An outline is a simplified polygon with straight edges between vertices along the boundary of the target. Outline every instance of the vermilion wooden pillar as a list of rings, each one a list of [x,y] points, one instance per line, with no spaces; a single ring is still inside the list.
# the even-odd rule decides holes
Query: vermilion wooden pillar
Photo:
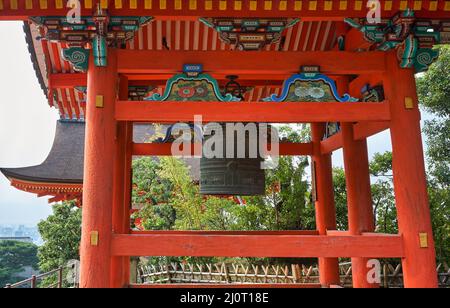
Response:
[[[344,161],[345,169],[347,193],[348,217],[349,231],[351,235],[359,235],[364,232],[374,232],[374,220],[371,191],[368,156],[367,143],[366,139],[355,141],[353,138],[353,123],[342,123],[341,127],[343,138]],[[372,288],[379,287],[378,283],[369,283],[367,276],[368,270],[368,258],[352,258],[352,276],[354,288]]]
[[[375,229],[371,190],[367,143],[367,139],[358,140],[354,140],[353,123],[341,123],[341,127],[343,142],[343,148],[346,182],[347,196],[349,233],[352,235],[359,235],[364,232],[374,232]],[[369,282],[367,275],[369,270],[368,265],[369,258],[352,258],[352,279],[354,288],[375,288],[380,286],[376,283]],[[343,77],[337,81],[339,89],[343,93],[349,91],[348,82],[347,78]]]
[[[83,196],[82,227],[82,237],[80,251],[81,264],[80,273],[80,287],[89,288],[110,287],[111,244],[112,228],[112,218],[114,162],[116,127],[114,116],[117,87],[117,64],[116,51],[112,49],[108,51],[108,67],[95,67],[92,56],[89,64],[86,127]]]
[[[133,122],[126,122],[125,126],[126,132],[126,141],[124,173],[124,210],[123,229],[125,234],[130,234],[131,223],[130,219],[132,202],[132,175],[133,137]],[[131,262],[130,257],[123,257],[124,270],[123,271],[123,281],[128,285],[130,281],[130,270]]]
[[[113,218],[113,232],[117,234],[129,234],[130,224],[129,214],[130,200],[127,200],[129,188],[125,186],[129,183],[127,178],[128,174],[127,165],[128,167],[127,153],[129,134],[129,126],[127,122],[117,122],[116,139],[116,146],[114,170],[114,189]],[[129,283],[129,279],[126,278],[129,271],[129,258],[125,257],[113,257],[111,265],[111,287],[118,288],[124,287]],[[119,92],[119,100],[128,100],[128,81],[126,77],[120,75]]]
[[[414,73],[413,69],[400,69],[395,52],[391,52],[388,57],[388,72],[385,76],[385,91],[391,107],[391,136],[393,152],[393,167],[395,195],[398,218],[399,233],[403,236],[405,252],[405,257],[402,262],[405,287],[438,287],[437,279],[435,251],[429,207],[420,124],[420,115]]]
[[[117,125],[117,140],[114,170],[114,190],[113,188],[114,197],[112,222],[113,229],[113,233],[121,234],[125,233],[123,220],[125,219],[124,188],[124,173],[126,142],[125,138],[126,136],[126,127],[124,122],[119,122]],[[113,257],[111,264],[111,287],[118,288],[123,287],[125,283],[123,280],[124,262],[122,257]]]
[[[314,149],[314,154],[312,158],[314,169],[316,196],[315,206],[316,210],[316,224],[320,235],[326,235],[327,230],[336,230],[336,213],[333,188],[332,167],[332,161],[331,154],[321,155],[320,143],[325,132],[325,124],[321,123],[311,123],[312,138]],[[325,286],[336,285],[340,285],[339,269],[338,258],[319,258],[319,276],[321,285]]]

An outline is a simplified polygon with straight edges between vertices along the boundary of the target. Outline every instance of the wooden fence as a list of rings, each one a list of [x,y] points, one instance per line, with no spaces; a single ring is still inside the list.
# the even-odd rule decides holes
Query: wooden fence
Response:
[[[181,283],[201,283],[228,284],[233,283],[242,284],[246,283],[257,284],[263,283],[274,284],[280,283],[287,284],[295,283],[310,284],[319,282],[318,269],[314,266],[307,266],[295,264],[289,266],[271,265],[266,266],[262,265],[223,264],[185,264],[172,263],[168,264],[155,266],[154,265],[138,266],[137,282],[142,284]],[[381,270],[381,286],[385,288],[398,288],[403,287],[403,278],[400,264],[395,265],[384,263]],[[352,282],[351,263],[341,263],[340,268],[341,286],[346,287],[352,287]],[[438,266],[439,285],[443,288],[450,288],[450,270],[447,263],[443,263]]]
[[[294,283],[305,284],[317,284],[319,280],[317,267],[294,264],[290,266],[271,265],[267,266],[261,265],[226,264],[184,264],[172,263],[166,265],[134,266],[133,277],[132,282],[140,284],[182,283],[227,284],[243,284],[247,283],[252,284],[290,284]],[[40,281],[46,278],[53,277],[57,278],[55,283],[45,288],[62,288],[65,281],[63,275],[65,267],[61,267],[50,272],[34,276],[18,283],[6,285],[6,288],[38,288]],[[381,273],[381,286],[385,288],[398,288],[403,287],[403,278],[400,264],[395,265],[383,263]],[[440,288],[450,288],[450,269],[447,263],[440,263],[437,268]],[[346,287],[352,287],[351,263],[341,263],[340,268],[341,286]],[[78,288],[76,276],[68,287],[74,288]]]
[[[63,286],[63,273],[64,269],[65,268],[61,267],[60,268],[53,270],[49,272],[38,275],[34,275],[31,277],[25,280],[12,284],[7,284],[5,288],[38,288],[39,282],[46,278],[53,277],[57,276],[56,277],[56,282],[50,285],[46,286],[46,288],[62,288]]]

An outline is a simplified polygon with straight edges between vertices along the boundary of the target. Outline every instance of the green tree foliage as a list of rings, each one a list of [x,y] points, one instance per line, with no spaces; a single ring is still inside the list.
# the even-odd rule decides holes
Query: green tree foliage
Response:
[[[397,214],[395,204],[395,200],[393,188],[392,163],[392,152],[386,152],[384,153],[376,153],[370,162],[369,167],[372,180],[371,188],[374,213],[376,231],[383,233],[397,233],[398,231]]]
[[[285,156],[279,158],[278,166],[275,169],[267,170],[266,175],[266,196],[262,198],[261,202],[270,206],[274,215],[275,225],[270,227],[270,229],[277,230],[308,230],[315,229],[314,209],[309,190],[310,188],[306,177],[307,169],[309,165],[307,157],[301,157]],[[281,141],[296,142],[308,142],[310,137],[310,131],[308,126],[301,125],[299,126],[284,126],[278,127]]]
[[[376,230],[377,232],[390,233],[396,233],[398,229],[392,179],[392,152],[386,152],[384,153],[376,153],[369,164],[371,179],[371,189]],[[337,220],[337,226],[338,230],[348,230],[347,190],[346,189],[345,172],[343,168],[333,168],[333,174],[334,190],[336,206]]]
[[[307,199],[308,195],[309,186],[306,180],[306,168],[309,164],[307,158],[287,157],[281,157],[277,168],[273,170],[268,170],[266,178],[268,186],[267,194],[264,201],[270,204],[274,211],[275,217],[275,225],[273,229],[280,230],[306,230],[315,228],[314,215],[314,208],[309,200]],[[272,189],[277,186],[279,189]]]
[[[424,132],[427,138],[427,144],[428,148],[427,152],[430,175],[436,180],[435,184],[443,188],[449,189],[450,185],[450,88],[450,46],[440,47],[440,57],[438,61],[430,67],[427,73],[417,79],[418,88],[418,92],[421,105],[429,112],[433,114],[434,120],[425,121]]]
[[[337,229],[343,231],[348,230],[347,202],[345,173],[343,168],[333,168],[333,180],[335,201],[336,211],[337,225]]]
[[[171,206],[175,209],[177,218],[175,222],[175,228],[179,230],[204,230],[208,229],[206,222],[208,219],[205,214],[202,197],[199,193],[199,188],[192,181],[187,167],[182,160],[171,157],[165,157],[160,160],[161,169],[158,173],[159,177],[164,180],[168,180],[172,185],[170,201]],[[209,214],[216,213],[214,212],[209,212]]]
[[[15,283],[22,279],[16,276],[23,271],[25,267],[30,266],[35,269],[37,269],[38,260],[37,255],[37,246],[31,243],[15,241],[10,241],[2,240],[0,243],[0,287],[4,286],[8,283]]]
[[[144,228],[150,230],[168,230],[172,229],[176,217],[174,208],[168,204],[169,197],[171,196],[172,188],[170,181],[160,178],[157,174],[162,170],[159,161],[149,157],[145,157],[133,160],[133,180],[132,203],[142,209],[133,217],[137,218],[144,218],[142,222]]]
[[[81,237],[81,210],[74,205],[74,202],[64,202],[62,203],[53,205],[53,214],[49,216],[46,220],[42,221],[38,224],[38,228],[44,243],[38,250],[39,262],[39,267],[42,272],[48,272],[61,266],[65,266],[69,260],[79,260],[79,248]]]
[[[450,46],[443,46],[439,48],[441,54],[439,60],[431,66],[427,73],[417,79],[419,98],[421,105],[435,117],[431,120],[425,121],[424,130],[426,138],[427,148],[428,188],[433,227],[436,244],[436,248],[438,259],[442,261],[446,261],[450,260],[450,155]]]
[[[431,217],[432,217],[433,233],[435,241],[436,252],[438,261],[442,261],[449,262],[450,258],[450,190],[437,187],[432,183],[431,183],[428,190],[429,194]]]
[[[231,198],[204,197],[199,192],[199,187],[192,181],[188,168],[183,161],[168,156],[157,161],[147,158],[136,159],[133,164],[134,176],[133,202],[142,208],[135,216],[142,219],[142,225],[145,229],[156,230],[163,229],[186,230],[283,230],[314,229],[314,209],[309,200],[308,187],[306,179],[306,170],[308,163],[307,158],[281,157],[278,168],[267,171],[267,189],[268,193],[266,197],[252,197],[244,198],[246,205],[242,206]],[[298,142],[305,141],[309,135],[308,131],[302,128],[281,127],[280,131],[282,139]]]

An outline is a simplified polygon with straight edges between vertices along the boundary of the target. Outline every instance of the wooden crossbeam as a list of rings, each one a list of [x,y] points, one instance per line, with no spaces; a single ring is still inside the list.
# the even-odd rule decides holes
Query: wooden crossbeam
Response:
[[[361,140],[372,136],[389,129],[389,121],[374,121],[372,122],[360,122],[353,125],[354,135],[354,140]],[[324,154],[330,153],[342,148],[343,144],[342,133],[338,131],[338,133],[326,139],[321,142],[321,153]]]
[[[312,257],[366,257],[389,258],[400,257],[404,256],[402,237],[397,235],[374,235],[348,236],[286,235],[225,235],[193,234],[189,235],[165,234],[148,234],[140,235],[114,234],[112,242],[112,255],[117,256],[186,256],[209,257],[301,257],[307,258]]]
[[[371,74],[369,75],[361,75],[356,78],[350,82],[349,87],[349,94],[353,97],[355,97],[360,98],[362,95],[361,91],[364,86],[368,84],[372,86],[373,87],[374,86],[383,84],[383,75],[379,74]]]
[[[274,87],[278,87],[282,85],[284,81],[290,77],[289,75],[272,75],[254,74],[252,75],[244,75],[239,77],[239,84],[244,87],[261,86]],[[87,86],[87,73],[56,73],[54,74],[49,74],[49,82],[52,88],[72,88],[78,86]],[[125,74],[131,86],[135,85],[150,86],[148,85],[157,86],[165,86],[168,80],[173,77],[173,74]],[[226,74],[215,73],[211,76],[218,81],[220,86],[224,86],[229,80]]]
[[[159,51],[137,50],[118,50],[118,72],[126,74],[144,74],[179,73],[185,63],[202,63],[206,73],[234,74],[239,76],[247,74],[273,74],[278,75],[298,73],[301,66],[308,65],[319,65],[324,74],[366,74],[383,73],[386,69],[385,53],[376,51],[366,52],[327,51],[321,52],[288,52],[260,51],[242,53],[222,51]]]
[[[321,152],[322,154],[326,154],[331,153],[341,148],[342,148],[343,144],[342,133],[338,132],[338,133],[322,141],[321,142]]]
[[[153,16],[165,19],[185,18],[193,20],[199,16],[208,17],[258,17],[263,18],[296,17],[301,16],[303,20],[335,20],[339,21],[347,17],[355,17],[362,18],[366,17],[368,11],[365,6],[365,1],[308,1],[290,0],[286,1],[270,0],[251,0],[247,1],[235,0],[192,0],[188,1],[174,0],[122,0],[120,1],[99,1],[111,16]],[[41,0],[37,1],[17,0],[0,0],[0,20],[24,20],[29,16],[65,16],[68,10],[65,6],[65,1],[55,0]],[[448,2],[444,0],[404,1],[386,1],[390,4],[382,5],[382,14],[384,18],[393,16],[397,11],[405,9],[405,4],[416,11],[419,17],[425,17],[436,18],[445,15],[450,9]],[[87,0],[81,2],[82,16],[92,15],[93,7],[97,1]]]
[[[87,73],[56,73],[54,74],[49,74],[49,86],[54,89],[73,88],[79,86],[87,86]],[[257,74],[253,75],[245,75],[239,78],[239,84],[243,87],[265,86],[270,87],[280,87],[287,78],[289,78],[289,75],[260,75]],[[173,77],[173,74],[126,74],[130,86],[149,86],[162,87],[166,86],[168,80]],[[225,78],[229,75],[215,73],[211,76],[218,81],[220,86],[225,86],[229,79]]]
[[[133,155],[140,156],[172,156],[172,143],[134,143],[133,146]],[[279,143],[279,154],[286,156],[296,156],[313,155],[313,147],[312,143]],[[195,155],[194,148],[195,144],[191,144],[191,156]],[[182,150],[182,145],[180,150]],[[201,147],[201,144],[198,145]]]
[[[357,29],[353,28],[346,33],[345,40],[345,50],[350,51],[366,50],[370,48],[372,44],[367,40],[364,37],[363,33]]]
[[[357,140],[362,140],[362,139],[370,137],[388,129],[389,129],[389,122],[385,121],[383,122],[361,122],[354,125],[354,139]]]
[[[254,235],[302,235],[319,235],[319,232],[316,230],[286,230],[264,231],[232,231],[216,230],[212,231],[194,230],[187,230],[189,231],[181,230],[155,230],[153,231],[131,231],[131,234],[136,235],[169,235],[167,234],[176,235]]]
[[[191,122],[194,120],[194,116],[201,115],[204,123],[211,122],[244,122],[285,123],[337,122],[382,121],[390,121],[390,115],[388,102],[380,103],[272,103],[256,102],[252,103],[234,102],[221,103],[215,102],[178,102],[118,101],[116,107],[116,120],[121,121],[164,123]]]

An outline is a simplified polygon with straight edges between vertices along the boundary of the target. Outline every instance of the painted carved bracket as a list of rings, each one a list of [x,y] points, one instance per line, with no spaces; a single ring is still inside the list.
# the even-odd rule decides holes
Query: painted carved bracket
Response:
[[[252,51],[260,50],[266,46],[280,41],[283,31],[288,28],[293,26],[299,22],[299,19],[243,19],[221,18],[199,18],[202,23],[218,32],[221,40],[225,43],[235,46],[237,50]]]
[[[337,89],[335,81],[325,75],[318,73],[303,73],[301,74],[296,74],[292,76],[284,82],[281,95],[279,96],[274,94],[262,100],[266,102],[355,102],[359,100],[347,94],[340,96]]]
[[[339,95],[335,81],[323,74],[318,73],[318,67],[316,73],[306,73],[296,74],[292,76],[284,82],[281,95],[279,96],[274,94],[262,100],[268,102],[331,102],[357,102],[358,98],[352,98],[349,94]],[[323,138],[325,139],[330,137],[340,131],[340,124],[336,122],[328,122],[326,125],[326,130]]]
[[[373,87],[368,84],[363,87],[361,91],[362,95],[362,101],[365,102],[383,102],[385,99],[384,89],[382,85],[378,85]]]
[[[441,20],[422,20],[415,17],[415,12],[409,9],[399,13],[389,20],[383,20],[377,24],[370,24],[367,20],[363,19],[358,20],[352,19],[345,19],[346,23],[362,32],[366,40],[371,43],[375,50],[386,51],[394,49],[397,50],[400,68],[413,68],[418,72],[426,71],[431,64],[438,58],[439,54],[433,47],[438,44],[446,44],[450,43],[450,20],[445,21]]]
[[[69,47],[71,48],[63,49],[62,54],[63,59],[71,63],[72,64],[75,71],[79,71],[83,72],[87,71],[88,67],[89,59],[89,50],[86,49],[81,47]]]
[[[44,35],[39,39],[44,39],[50,41],[66,43],[69,47],[63,51],[63,58],[68,61],[73,65],[75,70],[85,72],[88,67],[89,49],[93,49],[94,61],[96,66],[107,66],[107,47],[122,47],[126,42],[132,39],[140,27],[152,21],[153,17],[109,17],[99,6],[94,15],[89,17],[80,17],[79,23],[72,23],[68,21],[67,17],[59,16],[37,17],[32,17],[31,20],[38,25],[43,28]]]
[[[130,85],[128,88],[128,100],[133,101],[141,101],[148,96],[155,87],[153,86]],[[81,93],[86,97],[87,93],[87,87],[83,86],[78,86],[74,89]]]
[[[144,99],[150,101],[175,101],[218,102],[234,102],[242,100],[229,93],[222,94],[217,81],[209,75],[201,73],[197,70],[194,74],[191,72],[185,70],[185,72],[174,76],[168,80],[163,94],[155,93],[151,97]],[[190,68],[196,65],[188,65]]]

